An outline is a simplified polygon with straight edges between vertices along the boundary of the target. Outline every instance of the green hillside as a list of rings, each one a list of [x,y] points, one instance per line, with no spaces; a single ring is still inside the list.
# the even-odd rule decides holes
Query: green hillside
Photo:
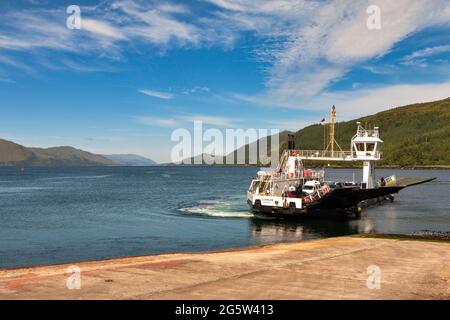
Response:
[[[380,137],[384,142],[382,146],[383,160],[378,162],[378,166],[445,166],[450,166],[450,97],[443,100],[398,107],[372,115],[349,121],[337,123],[335,131],[337,141],[344,151],[350,150],[350,141],[356,132],[356,122],[359,121],[368,130],[378,125],[380,132]],[[328,141],[329,127],[316,124],[304,128],[294,133],[297,149],[310,150],[324,150],[324,135]],[[279,154],[288,147],[288,131],[282,131],[280,135],[280,143]],[[337,166],[359,166],[362,164],[355,162],[331,163]],[[248,163],[249,144],[239,148],[245,152],[245,163]],[[270,157],[272,150],[270,136],[267,145],[267,153]],[[323,162],[308,161],[308,165],[317,165],[324,166]],[[339,105],[336,110],[339,114]],[[233,154],[237,155],[237,149]]]
[[[450,165],[450,98],[438,101],[409,105],[388,110],[369,116],[345,122],[339,122],[336,126],[336,134],[337,140],[343,150],[350,150],[350,140],[356,131],[356,122],[360,121],[366,128],[380,127],[380,137],[384,142],[382,147],[383,159],[378,165],[421,166]],[[295,135],[297,149],[311,149],[316,150],[323,149],[324,126],[316,124],[297,131]],[[339,113],[339,105],[336,109]]]

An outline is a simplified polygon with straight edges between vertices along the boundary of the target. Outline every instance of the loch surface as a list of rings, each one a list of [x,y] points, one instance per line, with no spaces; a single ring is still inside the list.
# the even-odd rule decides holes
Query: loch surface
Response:
[[[14,268],[24,266],[41,265],[169,252],[200,251],[281,242],[297,241],[368,232],[410,234],[426,231],[450,232],[449,190],[450,184],[450,170],[394,170],[380,169],[376,171],[378,177],[394,174],[398,177],[437,177],[435,181],[422,185],[414,186],[401,191],[394,202],[366,209],[361,220],[313,219],[287,221],[253,215],[248,209],[246,202],[246,191],[258,168],[243,167],[108,167],[58,168],[28,167],[22,174],[18,167],[0,167],[0,268]],[[326,169],[326,180],[351,180],[354,172],[356,180],[361,179],[361,169]]]

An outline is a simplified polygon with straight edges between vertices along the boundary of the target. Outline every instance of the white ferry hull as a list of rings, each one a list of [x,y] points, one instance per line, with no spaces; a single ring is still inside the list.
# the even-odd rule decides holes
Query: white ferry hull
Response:
[[[267,196],[255,195],[249,191],[247,191],[247,202],[251,209],[256,212],[263,213],[275,213],[280,212],[292,214],[301,213],[306,213],[303,207],[303,202],[301,198],[293,198],[273,196]]]

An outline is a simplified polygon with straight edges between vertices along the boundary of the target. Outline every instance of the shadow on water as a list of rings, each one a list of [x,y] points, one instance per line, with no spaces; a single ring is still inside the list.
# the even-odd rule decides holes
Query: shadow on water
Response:
[[[351,220],[343,219],[303,219],[299,220],[289,219],[271,219],[253,218],[249,220],[249,227],[251,235],[254,239],[263,242],[294,241],[310,239],[348,235],[360,233],[358,224]]]

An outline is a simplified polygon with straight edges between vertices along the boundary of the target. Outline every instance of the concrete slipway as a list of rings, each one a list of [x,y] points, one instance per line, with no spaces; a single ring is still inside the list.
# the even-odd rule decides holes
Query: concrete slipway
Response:
[[[182,253],[145,256],[8,270],[0,270],[0,299],[450,299],[450,242],[417,241],[346,236],[326,239],[202,253]],[[81,271],[81,288],[69,290],[67,286],[68,275],[67,270],[70,265],[77,265]],[[367,283],[368,276],[367,269],[371,265],[377,266],[381,272],[380,288],[369,289]]]

